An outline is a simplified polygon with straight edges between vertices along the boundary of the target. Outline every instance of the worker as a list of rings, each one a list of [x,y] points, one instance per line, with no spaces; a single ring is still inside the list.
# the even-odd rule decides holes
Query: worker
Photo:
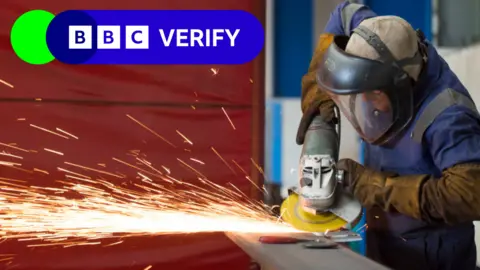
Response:
[[[473,220],[480,220],[480,118],[475,105],[466,89],[429,41],[402,18],[394,16],[378,16],[366,6],[345,2],[336,6],[320,39],[307,73],[302,80],[302,108],[304,115],[297,134],[297,144],[303,144],[305,131],[314,115],[320,114],[326,121],[335,122],[333,106],[338,106],[366,144],[365,166],[349,159],[339,160],[337,167],[345,171],[345,184],[367,210],[367,256],[393,269],[414,269],[473,270],[476,266],[476,251]]]

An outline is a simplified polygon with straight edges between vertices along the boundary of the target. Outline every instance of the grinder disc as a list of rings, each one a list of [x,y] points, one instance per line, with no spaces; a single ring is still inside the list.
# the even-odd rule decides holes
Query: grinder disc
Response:
[[[323,232],[341,229],[343,227],[347,224],[347,221],[334,214],[330,212],[327,212],[316,215],[310,213],[303,210],[300,204],[298,194],[293,193],[284,200],[281,206],[281,215],[283,220],[290,224],[295,228],[299,230],[311,232]]]

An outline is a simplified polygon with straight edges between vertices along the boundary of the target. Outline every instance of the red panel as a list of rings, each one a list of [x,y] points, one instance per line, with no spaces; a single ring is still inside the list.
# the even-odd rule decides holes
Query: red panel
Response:
[[[4,166],[0,167],[0,177],[27,180],[30,185],[55,185],[53,180],[62,178],[64,174],[58,171],[57,167],[75,170],[64,161],[123,174],[135,182],[136,170],[112,160],[112,157],[135,164],[130,150],[140,150],[155,167],[167,166],[174,177],[188,181],[196,181],[196,175],[179,163],[177,158],[185,161],[213,181],[222,185],[231,182],[247,194],[251,194],[252,185],[245,179],[244,173],[233,164],[232,159],[255,179],[259,179],[249,158],[261,159],[262,121],[258,114],[263,112],[263,101],[259,98],[252,107],[253,94],[263,94],[261,72],[264,64],[254,63],[236,66],[68,66],[57,62],[42,66],[26,65],[14,55],[9,43],[9,32],[14,21],[20,14],[33,9],[42,9],[57,13],[69,9],[240,9],[253,12],[262,1],[214,0],[181,0],[173,1],[151,0],[124,1],[112,0],[63,0],[3,0],[0,9],[0,80],[12,84],[14,89],[0,82],[0,143],[15,143],[17,147],[37,151],[28,153],[0,146],[0,150],[24,157],[20,162],[14,158],[0,156],[0,160],[21,163],[24,170],[39,169],[50,173],[19,171]],[[59,247],[27,248],[24,243],[11,240],[0,242],[0,254],[17,254],[7,269],[107,269],[111,270],[130,269],[141,270],[152,264],[152,269],[248,269],[249,257],[220,233],[124,238],[124,243],[110,247],[90,246],[65,248]],[[54,131],[59,128],[77,136],[78,140],[59,137],[38,129],[30,125]],[[127,117],[127,113],[176,146],[170,145]],[[229,163],[230,168],[211,150],[212,146]],[[47,152],[45,148],[63,152],[63,156]],[[187,137],[194,145],[187,144],[176,130]],[[223,106],[234,125],[234,130],[223,111]],[[4,262],[0,256],[0,269],[5,269]],[[189,158],[201,160],[205,165],[194,162]],[[108,239],[104,244],[113,243],[116,239]],[[106,168],[100,167],[98,163],[106,163]],[[39,97],[43,101],[32,101]],[[116,179],[105,177],[111,181]]]
[[[249,127],[251,115],[250,110],[242,109],[227,112],[236,129],[234,130],[221,108],[182,108],[102,106],[38,103],[3,103],[0,107],[0,126],[2,126],[1,142],[5,144],[14,143],[17,147],[38,152],[30,153],[4,148],[9,152],[25,158],[21,161],[12,157],[0,157],[4,161],[23,163],[22,168],[30,170],[34,168],[50,172],[48,176],[43,173],[28,174],[22,171],[7,168],[0,170],[2,177],[43,182],[58,178],[65,174],[57,171],[56,167],[62,167],[70,170],[67,162],[129,176],[135,178],[138,170],[113,160],[113,157],[132,164],[138,164],[131,152],[139,151],[145,154],[146,160],[159,170],[163,170],[161,166],[167,167],[175,178],[190,181],[197,179],[197,175],[180,164],[177,158],[183,160],[213,181],[223,183],[231,181],[248,192],[249,183],[242,172],[231,160],[235,160],[247,172],[250,168],[250,150],[251,140]],[[141,126],[141,123],[165,139],[168,143]],[[79,138],[71,138],[60,131],[56,131],[57,127]],[[60,155],[43,150],[45,148],[64,153]],[[40,128],[56,132],[66,138],[44,131]],[[211,148],[229,163],[229,168]],[[107,168],[99,167],[98,163],[105,164]],[[186,142],[182,135],[186,137],[192,144]],[[204,165],[191,159],[200,160]],[[139,124],[127,116],[141,122]]]

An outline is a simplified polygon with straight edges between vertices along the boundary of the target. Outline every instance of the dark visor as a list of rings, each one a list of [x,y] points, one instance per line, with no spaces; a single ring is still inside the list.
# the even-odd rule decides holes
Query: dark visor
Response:
[[[398,71],[397,67],[391,63],[383,63],[379,61],[359,57],[346,53],[344,50],[349,39],[347,36],[337,36],[325,54],[323,63],[318,67],[317,76],[317,82],[320,88],[337,95],[356,94],[379,89],[388,89],[392,87],[394,83],[392,79]]]

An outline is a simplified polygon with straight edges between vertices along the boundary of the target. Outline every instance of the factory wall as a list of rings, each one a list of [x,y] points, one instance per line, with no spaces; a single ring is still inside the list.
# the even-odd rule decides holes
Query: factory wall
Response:
[[[301,117],[300,102],[300,79],[306,71],[317,39],[327,21],[332,10],[342,0],[307,0],[294,3],[290,0],[269,0],[271,10],[267,20],[275,26],[267,32],[267,54],[267,101],[266,163],[267,180],[281,184],[283,188],[283,195],[286,195],[286,189],[292,185],[296,185],[298,161],[301,148],[295,144],[296,130]],[[432,16],[433,10],[432,5],[435,1],[423,1],[367,0],[362,2],[368,4],[376,13],[383,15],[398,15],[404,17],[416,28],[421,28],[429,39],[435,41],[438,31],[435,21]],[[480,63],[480,44],[464,48],[440,48],[439,51],[469,90],[477,104],[480,105],[480,79],[478,75],[478,63]],[[350,124],[343,118],[340,157],[358,160],[361,158],[359,140]],[[477,223],[477,242],[480,247],[480,223]],[[412,1],[415,1],[416,8],[412,9]],[[275,6],[271,3],[275,1]]]

